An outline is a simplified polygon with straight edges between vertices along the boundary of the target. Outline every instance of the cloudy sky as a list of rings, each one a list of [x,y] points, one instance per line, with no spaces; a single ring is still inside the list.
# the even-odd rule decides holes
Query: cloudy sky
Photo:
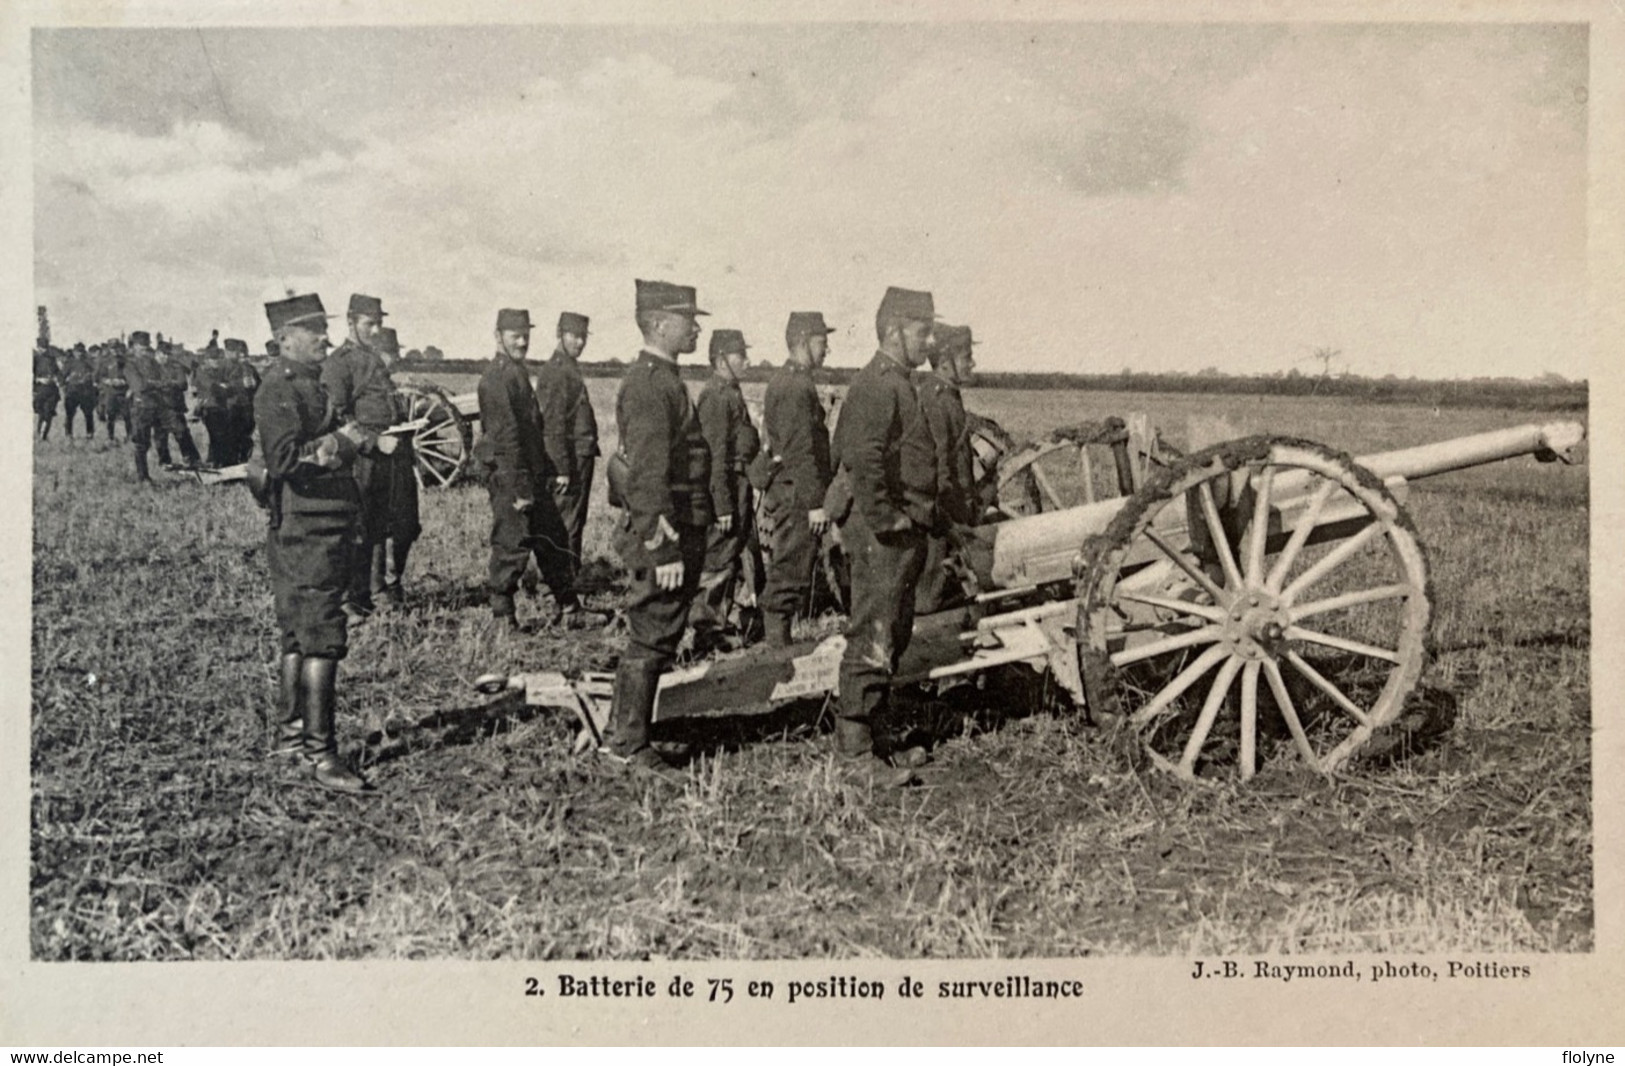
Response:
[[[657,277],[697,285],[713,326],[738,326],[776,362],[788,309],[820,309],[840,327],[832,363],[857,365],[873,350],[873,309],[886,284],[933,289],[943,316],[975,326],[988,369],[1313,371],[1315,348],[1336,347],[1357,373],[1436,376],[1582,374],[1586,231],[1587,36],[1583,25],[892,24],[331,29],[36,30],[33,40],[36,284],[59,339],[94,339],[140,327],[200,344],[215,326],[258,347],[266,334],[262,304],[289,289],[320,292],[332,311],[354,290],[381,295],[406,346],[438,345],[455,357],[484,357],[496,307],[527,307],[542,320],[572,308],[595,318],[590,358],[633,355],[632,278]]]

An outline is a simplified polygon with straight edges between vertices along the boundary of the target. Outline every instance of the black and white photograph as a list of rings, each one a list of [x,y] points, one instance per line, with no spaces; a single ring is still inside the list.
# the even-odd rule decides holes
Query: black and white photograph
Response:
[[[6,208],[33,232],[12,238],[11,337],[32,339],[32,416],[16,407],[12,510],[30,502],[31,551],[16,553],[13,757],[18,966],[53,983],[145,972],[192,987],[294,974],[278,1013],[359,991],[342,962],[399,963],[428,989],[442,964],[481,963],[491,1002],[459,1008],[445,987],[387,1009],[449,1019],[445,1043],[484,1043],[472,1018],[504,1017],[518,1041],[663,1042],[670,1034],[604,1022],[671,1011],[702,1040],[1092,1041],[1075,996],[1106,1012],[1130,972],[1158,997],[1198,996],[1180,1036],[1110,1028],[1118,1042],[1205,1039],[1192,1018],[1227,1016],[1220,989],[1341,1004],[1220,1041],[1554,1043],[1584,1028],[1514,1030],[1500,1008],[1613,974],[1596,809],[1608,699],[1593,705],[1593,596],[1620,576],[1593,572],[1592,387],[1607,388],[1598,264],[1618,262],[1598,224],[1598,136],[1617,139],[1618,59],[1598,46],[1608,4],[1352,10],[1062,9],[663,7],[325,10],[90,3],[7,18],[20,115]],[[347,1020],[325,1009],[313,1033],[228,1024],[241,1003],[211,1020],[95,1021],[184,1043],[345,1043]],[[768,1009],[807,1012],[796,1030],[702,1034]],[[1047,1029],[976,1030],[996,1009]],[[918,1011],[897,1000],[904,976],[926,977]],[[410,1021],[366,1041],[431,1040]],[[711,1012],[671,1000],[686,974]],[[1377,1000],[1396,1005],[1392,1032],[1371,1029]],[[1414,999],[1468,1004],[1427,1020]]]

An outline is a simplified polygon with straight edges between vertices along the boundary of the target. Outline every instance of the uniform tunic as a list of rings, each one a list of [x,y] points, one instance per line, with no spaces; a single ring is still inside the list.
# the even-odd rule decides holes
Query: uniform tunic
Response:
[[[765,613],[793,618],[807,603],[818,546],[808,521],[808,513],[822,507],[832,472],[826,414],[814,383],[811,368],[791,362],[778,369],[768,383],[764,402],[763,443],[773,456],[775,473],[764,494],[763,515],[771,528],[770,548],[762,606]]]
[[[348,338],[330,353],[321,368],[321,380],[339,425],[353,420],[374,434],[393,424],[395,416],[394,383],[377,352]],[[387,535],[389,493],[387,471],[383,469],[386,458],[369,447],[363,450],[353,466],[362,504],[354,540],[362,546],[377,543]],[[357,565],[365,570],[369,557],[359,552],[361,558]]]
[[[212,354],[201,363],[194,375],[194,386],[197,394],[196,412],[201,419],[208,435],[207,460],[210,466],[219,467],[231,464],[235,460],[228,458],[230,438],[229,419],[227,405],[229,393],[229,371],[224,361]]]
[[[524,573],[529,557],[534,553],[543,579],[561,603],[574,603],[569,541],[551,492],[554,469],[546,454],[541,414],[528,374],[522,365],[499,350],[482,375],[477,392],[483,436],[475,453],[486,469],[492,520],[488,582],[498,614],[512,614],[511,598]],[[528,509],[520,513],[514,506],[517,500],[530,500]]]
[[[105,349],[97,364],[98,404],[100,414],[106,424],[108,440],[114,440],[114,421],[123,420],[127,440],[132,434],[128,381],[125,372],[126,355],[116,348]]]
[[[731,517],[733,523],[726,533],[716,524],[708,530],[704,566],[697,597],[690,611],[689,622],[697,628],[725,628],[736,595],[744,606],[754,606],[760,590],[754,586],[761,569],[754,525],[754,498],[744,469],[755,458],[761,444],[737,381],[714,377],[702,389],[695,408],[710,455],[710,498],[715,518]],[[749,586],[739,589],[740,576],[748,577]]]
[[[581,566],[584,530],[596,459],[600,454],[596,418],[580,371],[574,360],[561,350],[555,350],[550,359],[538,368],[535,389],[542,416],[545,449],[557,476],[568,479],[563,486],[554,481],[554,497],[570,540],[572,566]]]
[[[225,365],[228,456],[225,461],[228,465],[245,461],[251,453],[253,444],[254,418],[254,398],[260,383],[260,375],[249,361],[229,353],[225,358]]]
[[[834,459],[850,478],[853,501],[842,521],[843,542],[851,567],[851,609],[839,679],[840,717],[866,721],[885,705],[891,675],[912,634],[915,590],[924,563],[926,531],[936,522],[937,452],[909,370],[884,353],[879,353],[853,380],[841,410],[834,441]]]
[[[349,579],[350,537],[360,500],[352,469],[357,449],[335,431],[337,424],[317,366],[281,357],[272,366],[253,400],[262,453],[271,488],[268,558],[283,653],[343,659],[347,649],[347,628],[341,602]]]
[[[41,418],[49,419],[54,417],[60,397],[60,386],[61,374],[58,362],[54,354],[48,350],[36,350],[33,356],[33,406],[35,414]]]
[[[168,462],[168,447],[162,436],[167,433],[179,442],[183,457],[188,463],[197,464],[199,456],[184,417],[187,380],[185,368],[172,359],[162,365],[151,351],[137,355],[126,362],[125,372],[129,385],[134,430],[135,460],[138,477],[148,477],[147,453],[155,429],[160,435],[158,448],[160,461]]]

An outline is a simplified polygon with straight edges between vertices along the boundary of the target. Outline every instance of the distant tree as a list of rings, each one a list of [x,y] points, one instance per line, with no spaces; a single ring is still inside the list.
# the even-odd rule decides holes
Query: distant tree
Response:
[[[444,352],[436,346],[430,345],[424,348],[422,354],[423,361],[440,361],[444,359]]]
[[[416,361],[422,358],[422,352],[418,349],[414,348],[408,350],[404,355],[404,360],[409,361]]]

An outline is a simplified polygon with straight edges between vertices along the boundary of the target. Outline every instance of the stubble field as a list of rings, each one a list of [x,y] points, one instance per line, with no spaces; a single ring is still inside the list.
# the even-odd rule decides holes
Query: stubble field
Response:
[[[910,703],[904,719],[931,742],[934,760],[923,787],[874,793],[841,775],[814,706],[713,735],[674,782],[647,779],[570,752],[571,728],[560,716],[475,696],[470,683],[485,671],[607,669],[622,639],[610,633],[509,635],[492,626],[482,591],[489,510],[477,485],[427,493],[407,605],[356,630],[341,674],[340,737],[381,788],[373,798],[321,793],[291,764],[264,757],[276,648],[260,513],[240,486],[134,485],[128,447],[59,443],[60,429],[34,453],[31,944],[36,959],[965,957],[1110,954],[1583,951],[1593,946],[1587,471],[1520,460],[1415,484],[1409,504],[1431,556],[1436,602],[1430,700],[1453,711],[1453,727],[1399,758],[1320,778],[1282,751],[1251,783],[1187,786],[1131,767],[1091,729],[999,691]],[[1178,445],[1220,413],[1236,433],[1294,433],[1362,453],[1542,419],[1510,412],[1340,405],[1314,400],[971,391],[967,406],[1032,436],[1067,422],[1143,409]],[[621,596],[600,484],[587,537],[591,603],[613,607]],[[592,380],[591,397],[613,448],[613,381]],[[525,600],[520,617],[539,619],[543,605]]]

